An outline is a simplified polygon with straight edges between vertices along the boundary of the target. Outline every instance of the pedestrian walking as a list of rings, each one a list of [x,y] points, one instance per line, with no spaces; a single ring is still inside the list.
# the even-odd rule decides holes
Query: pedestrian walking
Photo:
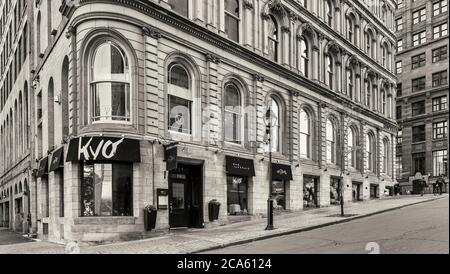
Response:
[[[442,175],[438,178],[438,179],[436,183],[437,183],[438,191],[439,191],[439,195],[442,195],[443,190],[443,186],[445,182],[445,181]]]

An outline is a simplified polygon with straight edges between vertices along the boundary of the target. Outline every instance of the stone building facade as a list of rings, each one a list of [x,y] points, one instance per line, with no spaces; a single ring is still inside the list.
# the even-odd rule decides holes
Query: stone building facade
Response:
[[[441,174],[448,181],[448,80],[448,0],[443,0],[437,1],[403,1],[396,14],[396,34],[399,44],[396,60],[397,73],[399,78],[398,86],[397,109],[398,122],[401,129],[399,133],[396,160],[398,164],[397,177],[403,192],[419,190],[413,187],[413,181],[424,178],[431,186]]]
[[[339,204],[340,186],[346,202],[388,196],[393,192],[396,125],[395,119],[396,77],[394,73],[394,1],[314,1],[276,0],[194,1],[188,0],[104,1],[37,1],[32,10],[34,47],[32,73],[33,105],[33,178],[31,220],[33,229],[40,237],[54,241],[103,241],[143,235],[144,231],[144,209],[148,204],[158,207],[156,230],[183,227],[202,227],[210,225],[208,205],[212,199],[220,202],[219,222],[229,222],[266,214],[269,195],[275,200],[276,209],[293,211]],[[269,165],[269,150],[273,157],[273,165]]]
[[[31,201],[30,192],[32,184],[32,169],[34,162],[32,147],[31,121],[32,117],[31,111],[33,103],[30,82],[32,62],[29,57],[30,45],[30,36],[32,24],[30,10],[31,1],[23,1],[10,0],[0,2],[0,31],[1,35],[0,50],[1,67],[0,72],[0,154],[0,226],[19,232],[27,232],[30,226]]]

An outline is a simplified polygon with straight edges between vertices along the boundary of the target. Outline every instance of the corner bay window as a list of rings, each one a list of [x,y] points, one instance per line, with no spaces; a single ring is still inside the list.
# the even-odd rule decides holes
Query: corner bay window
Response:
[[[133,164],[121,163],[92,163],[88,162],[83,165],[81,187],[81,217],[104,216],[133,216],[133,196],[132,192],[133,180]]]
[[[109,122],[114,121],[131,122],[130,109],[130,70],[127,56],[123,50],[118,45],[111,41],[106,41],[97,47],[93,56],[91,67],[90,84],[91,92],[92,122]]]

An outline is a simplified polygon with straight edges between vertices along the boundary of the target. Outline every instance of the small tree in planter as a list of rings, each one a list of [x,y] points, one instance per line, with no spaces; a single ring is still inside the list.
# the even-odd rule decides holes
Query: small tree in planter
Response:
[[[210,201],[208,205],[209,220],[212,222],[219,219],[219,215],[220,207],[221,204],[215,199],[214,199]]]
[[[152,205],[147,205],[144,209],[144,219],[145,229],[146,231],[150,231],[153,229],[155,229],[156,223],[157,214],[157,210],[156,206]]]

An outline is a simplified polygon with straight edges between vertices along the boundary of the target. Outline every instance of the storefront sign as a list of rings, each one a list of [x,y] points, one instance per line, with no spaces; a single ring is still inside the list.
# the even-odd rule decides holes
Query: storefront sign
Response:
[[[283,181],[289,181],[293,179],[291,166],[278,164],[273,163],[275,164],[272,164],[272,180]]]
[[[231,175],[244,176],[255,176],[255,171],[254,164],[253,160],[241,158],[234,157],[230,156],[226,156],[226,166],[227,174]]]
[[[177,148],[178,143],[172,143],[174,144],[169,144],[171,145],[164,146],[165,152],[164,156],[165,156],[166,165],[166,169],[167,171],[171,171],[177,169],[178,167],[178,146]]]
[[[110,161],[133,162],[141,162],[140,151],[140,145],[139,140],[126,139],[122,138],[104,137],[79,137],[71,140],[67,157],[67,161]]]
[[[51,162],[50,161],[49,172],[50,172],[54,171],[63,166],[64,160],[63,162],[64,155],[64,151],[63,146],[52,153]]]
[[[36,177],[41,177],[46,174],[47,174],[48,166],[48,157],[44,157],[46,158],[41,159],[39,163],[38,169],[36,175]]]

